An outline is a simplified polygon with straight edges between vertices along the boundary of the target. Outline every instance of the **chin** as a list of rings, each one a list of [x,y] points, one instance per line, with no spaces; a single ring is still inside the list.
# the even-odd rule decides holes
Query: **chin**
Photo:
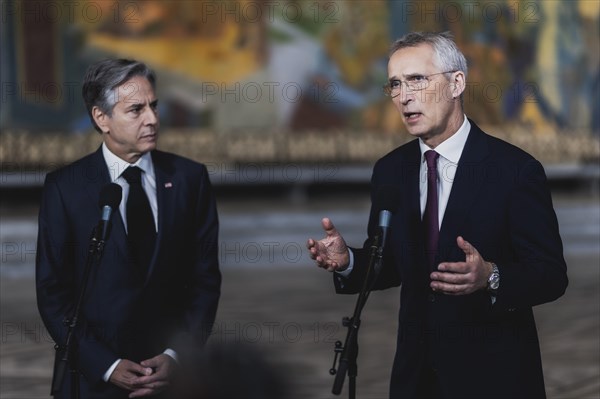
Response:
[[[407,131],[411,136],[419,138],[424,138],[422,137],[426,135],[426,130],[422,129],[413,128],[407,127]]]
[[[149,152],[156,149],[157,145],[156,146],[156,142],[152,142],[154,143],[149,143],[141,148],[141,152],[144,153]]]

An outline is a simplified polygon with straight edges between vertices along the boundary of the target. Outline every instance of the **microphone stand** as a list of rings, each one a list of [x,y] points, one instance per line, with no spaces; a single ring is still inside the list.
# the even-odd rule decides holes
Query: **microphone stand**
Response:
[[[89,245],[86,261],[84,268],[82,282],[77,302],[72,317],[64,319],[63,324],[68,327],[67,337],[63,345],[56,344],[55,347],[56,352],[51,390],[51,395],[54,396],[58,394],[62,386],[67,368],[68,367],[71,374],[71,398],[77,399],[80,397],[78,373],[77,369],[76,358],[74,351],[73,336],[76,331],[83,304],[91,270],[94,264],[98,265],[102,257],[105,243],[102,232],[108,221],[101,221],[95,230],[93,230]]]
[[[355,306],[354,312],[352,318],[344,317],[342,321],[343,325],[348,328],[344,346],[340,341],[336,341],[334,350],[335,354],[333,366],[330,370],[330,374],[336,376],[333,384],[332,393],[336,395],[340,394],[347,374],[349,378],[349,399],[355,399],[356,395],[356,378],[358,370],[357,360],[358,352],[358,333],[361,321],[360,317],[369,295],[373,287],[381,266],[384,242],[379,234],[374,240],[370,248],[370,259],[365,278]],[[335,368],[336,362],[340,353],[338,368]]]

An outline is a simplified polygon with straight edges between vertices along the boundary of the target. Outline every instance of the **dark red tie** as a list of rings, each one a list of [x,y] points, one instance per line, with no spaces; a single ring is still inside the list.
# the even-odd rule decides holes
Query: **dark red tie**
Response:
[[[154,219],[148,198],[141,184],[141,176],[142,170],[137,167],[128,167],[122,174],[129,184],[129,192],[126,207],[126,211],[128,235],[128,240],[135,258],[136,262],[143,274],[147,273],[154,250],[156,235]]]
[[[438,195],[437,186],[438,180],[437,165],[437,161],[439,157],[438,153],[432,150],[429,150],[424,153],[427,164],[427,197],[423,220],[425,228],[425,238],[426,252],[430,267],[434,265],[438,245],[439,235],[438,204]]]

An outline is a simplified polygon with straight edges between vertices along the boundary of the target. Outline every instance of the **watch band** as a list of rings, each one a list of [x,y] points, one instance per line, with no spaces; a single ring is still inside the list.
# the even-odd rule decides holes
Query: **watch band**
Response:
[[[500,272],[498,267],[495,263],[491,262],[490,263],[492,266],[492,272],[488,278],[487,288],[491,293],[495,294],[497,291],[499,287],[500,281]]]

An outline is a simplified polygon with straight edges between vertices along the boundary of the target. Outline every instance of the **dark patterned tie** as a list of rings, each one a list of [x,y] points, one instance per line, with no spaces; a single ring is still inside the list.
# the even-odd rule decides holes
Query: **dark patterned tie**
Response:
[[[126,206],[126,210],[128,237],[129,244],[136,262],[143,274],[147,273],[154,250],[156,238],[156,233],[154,219],[148,198],[141,184],[141,176],[142,170],[134,166],[126,169],[122,174],[129,184],[129,192]]]
[[[432,150],[429,150],[424,153],[427,164],[427,197],[423,220],[424,221],[425,231],[426,254],[427,254],[430,267],[434,265],[438,245],[439,235],[438,204],[438,195],[437,184],[438,180],[437,165],[437,161],[439,157],[438,153]]]

